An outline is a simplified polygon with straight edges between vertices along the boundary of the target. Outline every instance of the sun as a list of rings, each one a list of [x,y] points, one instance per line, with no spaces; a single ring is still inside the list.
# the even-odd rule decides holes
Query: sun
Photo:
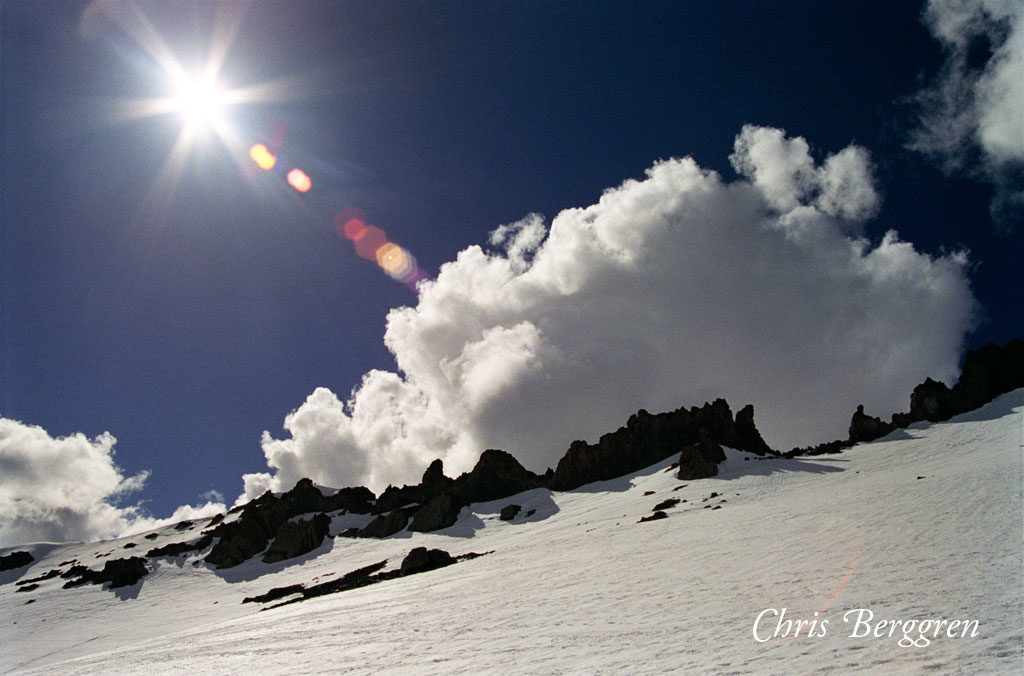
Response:
[[[199,133],[211,129],[223,128],[226,123],[225,112],[228,105],[228,90],[210,74],[191,75],[186,73],[179,73],[174,78],[174,90],[171,99],[174,110],[181,118],[187,130],[193,133]]]

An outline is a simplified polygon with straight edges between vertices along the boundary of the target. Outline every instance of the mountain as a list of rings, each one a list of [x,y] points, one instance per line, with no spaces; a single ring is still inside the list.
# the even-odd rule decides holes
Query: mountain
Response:
[[[0,668],[11,673],[411,673],[809,673],[826,667],[845,673],[1012,673],[1021,667],[1024,553],[1024,389],[1016,389],[979,408],[939,423],[921,419],[833,455],[782,457],[758,448],[739,450],[720,439],[753,412],[728,417],[734,427],[713,429],[712,420],[726,421],[724,402],[667,414],[640,414],[595,444],[574,443],[579,467],[605,467],[601,447],[640,450],[674,434],[674,419],[701,419],[694,447],[717,445],[725,459],[708,479],[680,480],[679,452],[664,456],[623,474],[561,490],[548,488],[553,476],[520,472],[514,459],[498,451],[484,453],[481,470],[450,480],[439,463],[428,468],[420,484],[370,498],[358,488],[330,495],[307,481],[283,496],[265,496],[230,515],[100,543],[34,544],[0,551]],[[459,505],[453,524],[427,533],[403,527],[385,538],[344,537],[406,507],[414,514],[443,494]],[[239,561],[209,562],[215,547],[245,518],[264,523],[265,548]],[[285,522],[293,542],[326,527],[326,534],[311,551],[281,560],[269,556]],[[536,486],[492,500],[495,488],[518,483]]]

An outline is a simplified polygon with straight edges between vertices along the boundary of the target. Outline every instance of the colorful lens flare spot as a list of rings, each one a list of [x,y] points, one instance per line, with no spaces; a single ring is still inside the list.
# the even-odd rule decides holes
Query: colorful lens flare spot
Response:
[[[287,173],[287,182],[296,190],[303,193],[308,192],[312,186],[312,182],[306,173],[296,167]]]
[[[260,168],[264,170],[272,170],[276,163],[276,156],[268,150],[268,148],[262,144],[255,144],[250,150],[250,157],[256,164]]]
[[[388,240],[385,232],[380,228],[366,223],[365,214],[355,207],[347,207],[334,218],[335,230],[340,238],[348,239],[352,242],[356,252],[360,257],[374,262],[390,277],[405,284],[415,290],[418,283],[429,279],[425,272],[419,267],[414,257],[404,248]]]

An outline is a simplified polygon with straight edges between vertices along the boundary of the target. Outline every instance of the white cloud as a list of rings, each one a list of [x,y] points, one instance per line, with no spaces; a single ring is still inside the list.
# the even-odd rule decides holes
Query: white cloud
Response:
[[[193,521],[209,518],[228,510],[222,499],[217,493],[217,500],[208,500],[204,504],[195,506],[187,505],[178,506],[170,517],[160,519],[143,516],[135,516],[127,527],[117,535],[123,537],[140,533],[188,520]]]
[[[37,541],[90,541],[139,532],[187,519],[208,517],[225,510],[225,506],[211,500],[199,507],[181,506],[168,519],[156,519],[147,515],[139,505],[118,506],[119,500],[141,490],[149,474],[146,470],[129,477],[114,463],[116,437],[106,432],[91,440],[81,433],[55,439],[43,428],[0,417],[0,546]]]
[[[866,150],[850,147],[816,165],[803,138],[788,139],[781,130],[747,126],[737,138],[732,160],[743,178],[730,183],[687,158],[658,162],[643,177],[606,191],[596,205],[562,211],[547,229],[538,215],[498,229],[490,239],[497,252],[472,245],[442,267],[436,280],[421,287],[418,304],[390,312],[384,341],[395,357],[399,372],[371,371],[345,402],[320,387],[284,421],[289,438],[262,437],[270,472],[245,476],[247,498],[266,490],[287,490],[302,475],[329,486],[364,484],[378,491],[388,483],[415,482],[431,459],[442,457],[449,475],[469,469],[484,448],[507,449],[536,472],[554,464],[574,438],[593,440],[623,423],[636,408],[663,411],[724,396],[736,407],[753,402],[758,424],[771,445],[782,448],[845,436],[850,414],[860,402],[879,415],[905,408],[910,389],[927,376],[953,379],[974,308],[962,253],[936,258],[921,253],[890,231],[876,247],[857,234],[878,205]]]
[[[994,215],[1005,220],[1024,207],[1024,125],[1024,79],[1024,11],[1019,0],[930,0],[923,17],[934,37],[942,43],[947,55],[942,71],[933,86],[917,95],[922,106],[921,125],[912,139],[911,147],[940,159],[946,171],[966,170],[991,181],[997,190],[992,207]],[[991,53],[983,63],[976,63],[978,50],[987,45]],[[973,152],[980,152],[980,163],[972,160]]]
[[[106,432],[91,440],[82,434],[53,439],[43,428],[0,417],[0,543],[43,541],[89,540],[114,536],[126,528],[136,515],[136,509],[114,506],[118,499],[141,488],[149,473],[143,472],[127,478],[113,462],[115,437]]]

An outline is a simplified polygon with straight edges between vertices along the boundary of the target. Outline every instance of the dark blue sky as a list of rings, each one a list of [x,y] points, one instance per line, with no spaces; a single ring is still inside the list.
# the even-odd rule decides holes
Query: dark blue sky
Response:
[[[213,144],[192,151],[176,189],[164,203],[144,202],[180,130],[173,115],[115,123],[100,112],[105,101],[159,95],[165,88],[162,72],[141,47],[108,25],[88,39],[79,31],[84,2],[33,0],[0,5],[2,89],[2,360],[0,415],[44,427],[52,436],[109,431],[117,437],[117,462],[128,474],[151,469],[143,497],[158,517],[214,488],[230,500],[241,491],[240,474],[265,470],[260,432],[280,433],[281,421],[318,385],[344,395],[372,368],[395,368],[382,340],[387,310],[416,302],[415,294],[357,256],[333,231],[332,218],[344,205],[357,205],[430,274],[500,224],[596,202],[604,189],[641,174],[655,159],[686,155],[732,179],[728,157],[742,124],[770,125],[807,139],[818,160],[854,142],[870,150],[884,205],[865,233],[875,242],[891,227],[928,254],[969,248],[972,287],[983,311],[968,347],[1024,335],[1020,231],[994,226],[987,210],[993,189],[982,181],[943,175],[930,160],[905,148],[916,119],[911,96],[939,72],[943,54],[921,23],[915,2],[603,2],[454,2],[259,2],[246,7],[222,73],[235,86],[304,76],[287,98],[235,107],[229,117],[244,140],[261,140],[274,119],[289,129],[281,155],[310,173],[315,189],[300,196],[269,175],[246,176],[224,148]],[[181,62],[203,61],[217,4],[164,1],[138,5]]]

